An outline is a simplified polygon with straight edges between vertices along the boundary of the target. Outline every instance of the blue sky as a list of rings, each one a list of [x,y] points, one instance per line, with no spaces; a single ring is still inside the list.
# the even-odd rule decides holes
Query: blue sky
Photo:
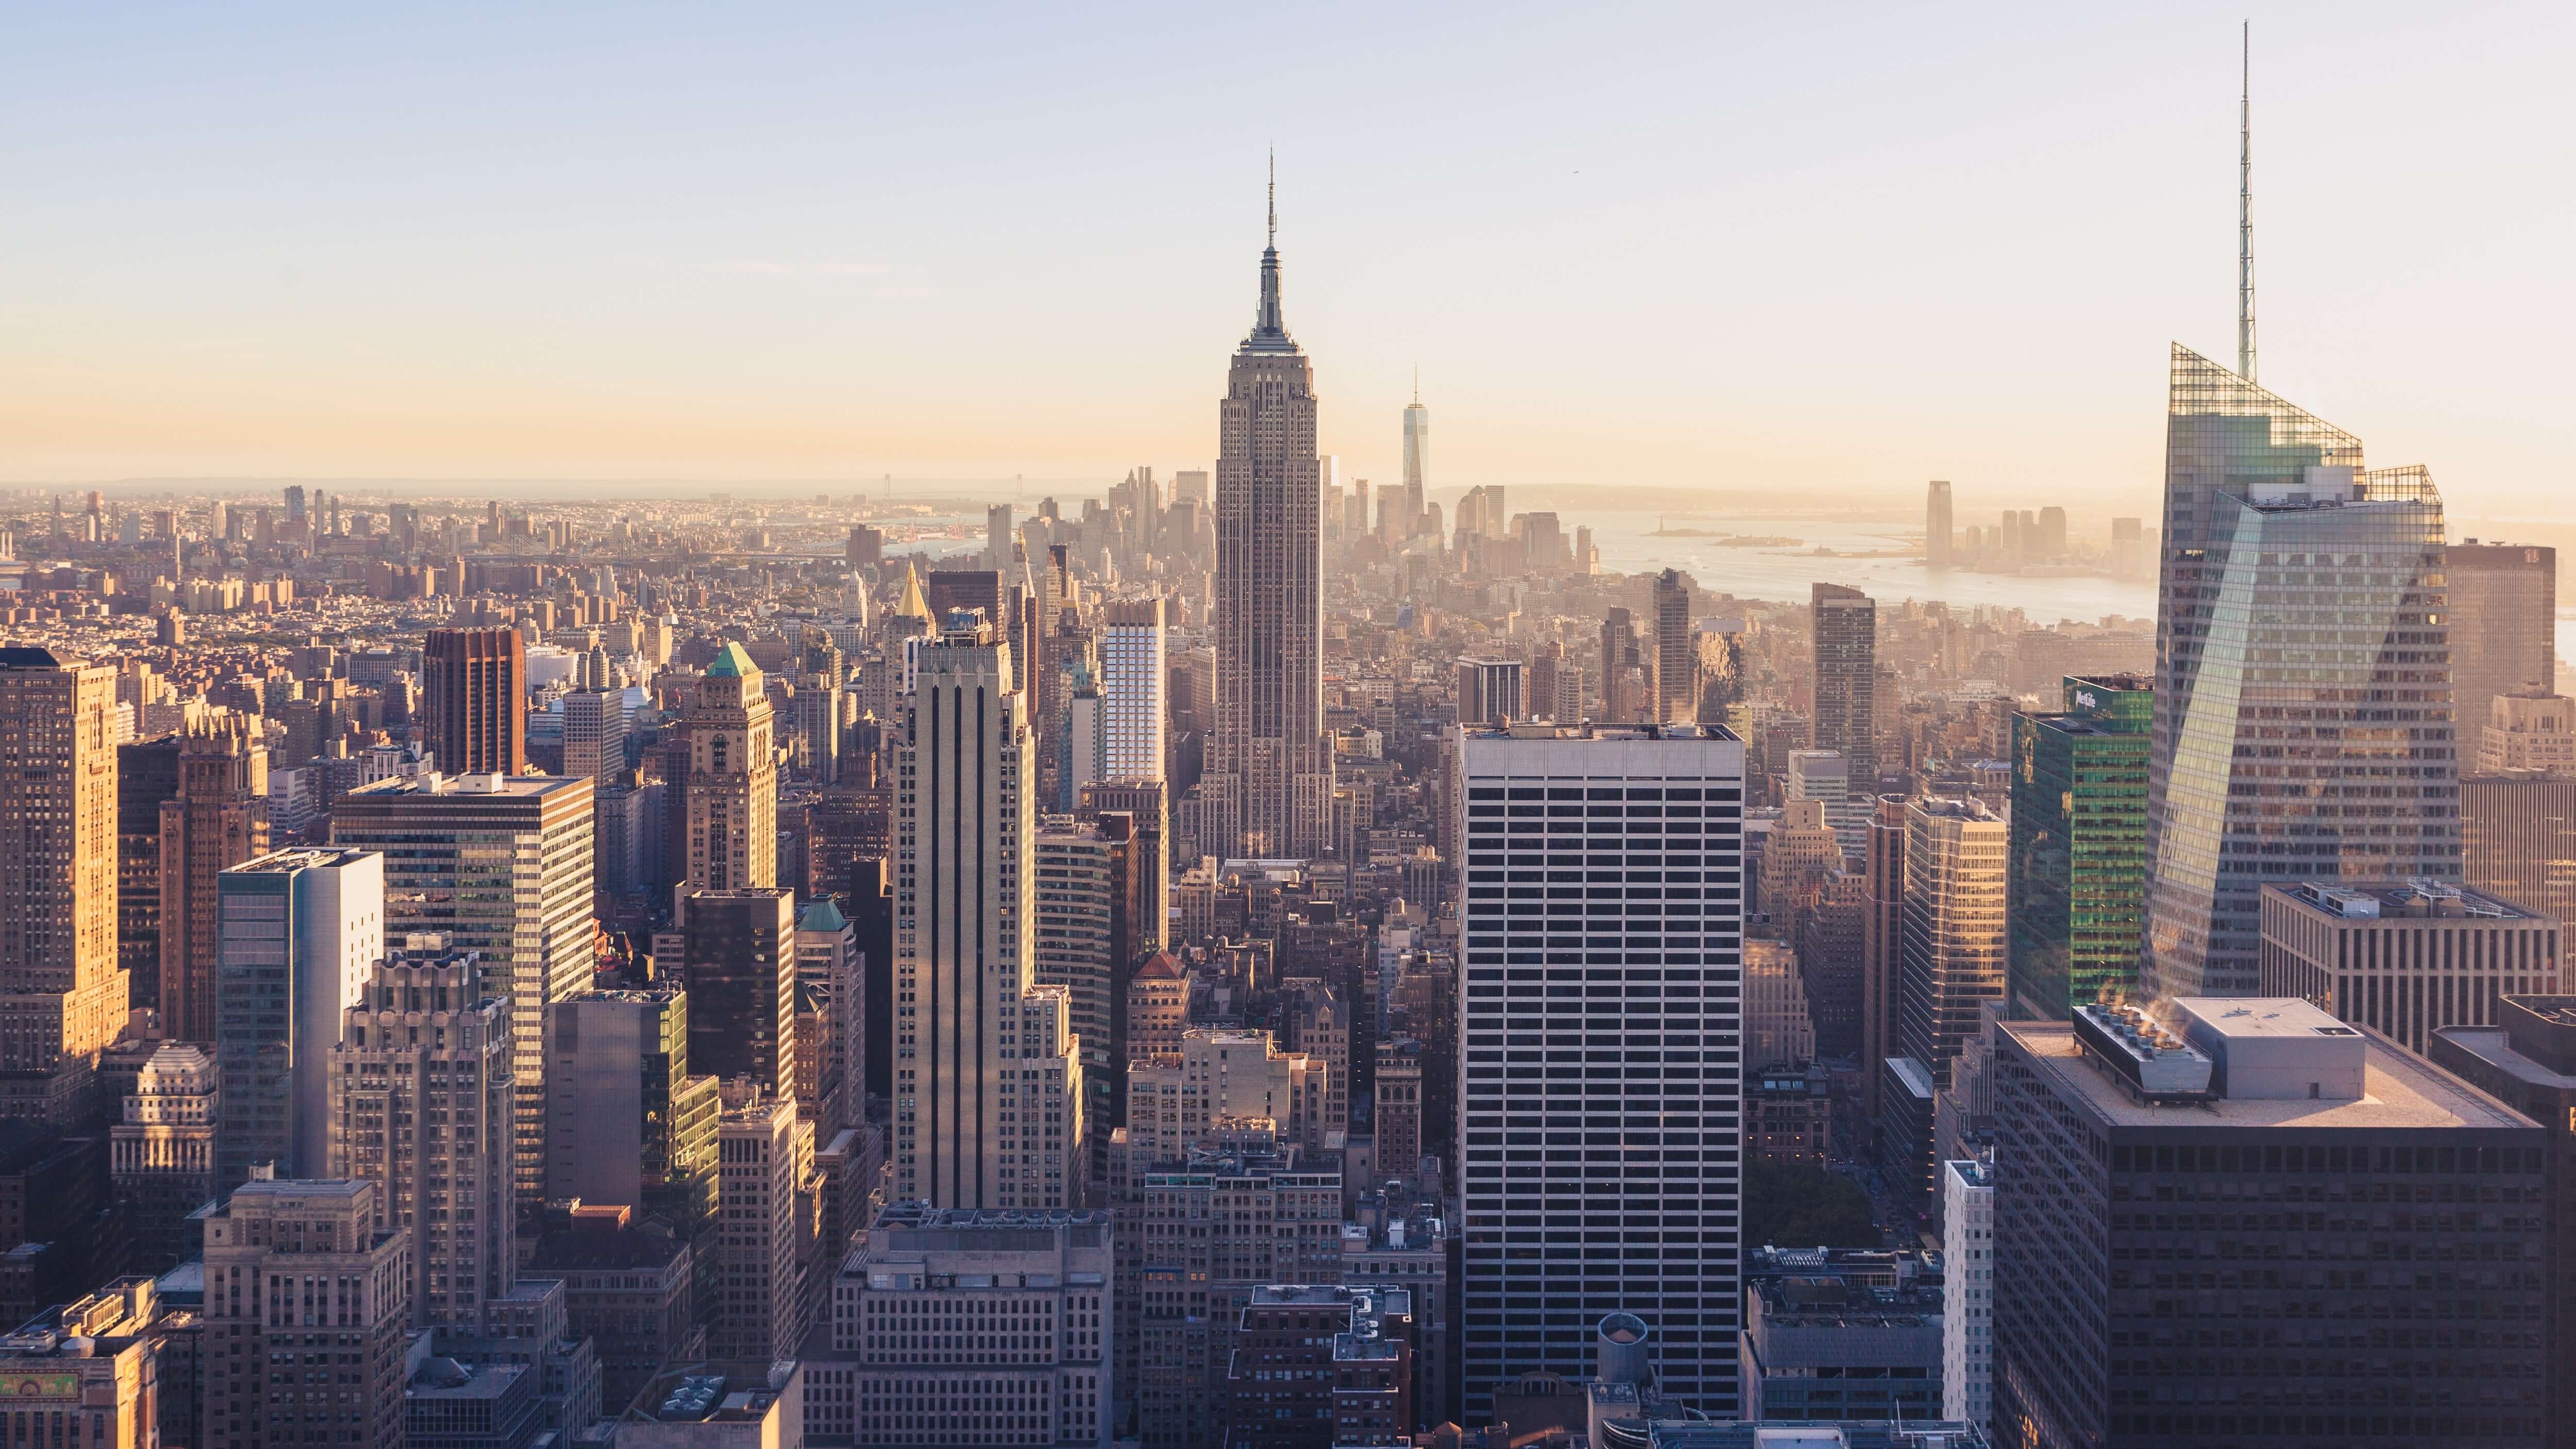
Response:
[[[1315,359],[1326,443],[1356,476],[1391,473],[1411,367],[1437,420],[1436,481],[1883,490],[1910,499],[1935,475],[1977,500],[2072,496],[2134,511],[2156,487],[2165,343],[2232,349],[2237,20],[2213,6],[852,6],[721,7],[22,7],[0,65],[0,180],[16,204],[0,236],[0,479],[69,482],[143,474],[627,478],[1098,477],[1137,461],[1187,467],[1211,453],[1225,358],[1252,311],[1265,149],[1278,147],[1289,324]],[[2459,510],[2557,512],[2571,426],[2569,9],[2343,5],[2255,9],[2257,231],[2265,382],[2364,437],[2374,463],[2427,462]]]

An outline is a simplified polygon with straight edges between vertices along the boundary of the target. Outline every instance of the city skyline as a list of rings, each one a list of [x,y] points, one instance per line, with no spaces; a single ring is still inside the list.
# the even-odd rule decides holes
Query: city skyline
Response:
[[[1950,476],[1966,495],[2067,487],[2151,499],[2157,439],[2136,421],[2159,340],[2223,356],[2234,317],[2237,15],[2088,16],[1965,36],[1893,13],[1866,24],[1631,14],[1604,23],[1657,38],[1621,71],[1534,54],[1520,27],[1397,22],[1409,45],[1339,48],[1344,16],[1271,60],[1280,79],[1364,90],[1401,53],[1422,83],[1405,101],[1281,133],[1231,120],[1178,137],[1156,122],[1210,85],[1190,62],[1232,41],[1231,20],[1141,28],[1122,39],[1170,81],[1109,103],[1095,93],[1063,136],[944,123],[991,86],[1100,51],[1043,16],[1004,42],[928,20],[884,30],[795,16],[770,33],[703,36],[682,21],[638,21],[580,68],[595,28],[550,20],[497,70],[472,29],[380,18],[178,32],[218,63],[178,67],[71,16],[30,38],[30,111],[86,118],[20,160],[27,190],[55,198],[0,255],[30,286],[0,364],[11,387],[0,479],[72,483],[147,475],[839,480],[903,476],[1097,476],[1128,456],[1208,457],[1200,347],[1238,325],[1222,262],[1249,232],[1259,150],[1276,141],[1295,210],[1306,342],[1337,361],[1336,409],[1320,445],[1356,476],[1395,480],[1414,363],[1442,425],[1444,481],[1894,491]],[[2548,126],[2520,124],[2550,31],[2379,15],[2304,26],[2293,10],[2254,17],[2253,116],[2268,385],[2376,426],[2398,454],[2444,458],[2461,514],[2538,506],[2566,364],[2526,343],[2520,318],[2550,309],[2544,248],[2558,202],[2506,179],[2549,169]],[[710,41],[762,88],[711,87],[666,115],[631,117],[633,85]],[[248,95],[221,57],[281,40],[312,63],[299,82]],[[1092,337],[1099,364],[1070,381],[1003,339],[1035,326]],[[851,51],[908,57],[864,109],[817,66]],[[1655,85],[1699,40],[1749,71],[1734,88]],[[1457,101],[1480,65],[1579,104]],[[223,155],[267,149],[326,114],[360,123],[277,151],[274,175],[234,176]],[[2474,242],[2434,218],[2442,198],[2486,180]],[[634,120],[664,169],[642,173],[594,128]],[[2328,78],[2365,72],[2418,98],[2402,117]],[[1099,167],[1078,183],[1044,174],[1053,147],[1083,146]],[[1675,290],[1673,278],[1707,270],[1763,285]],[[469,117],[425,100],[463,83],[483,102]],[[193,103],[186,135],[149,123],[170,103]],[[2357,244],[2344,220],[2356,195],[2379,220]],[[416,41],[400,65],[363,65],[391,39]],[[1050,225],[976,226],[999,206]],[[2020,392],[2009,413],[1987,400],[1999,374]],[[1761,139],[1793,128],[1808,141],[1793,157]],[[1842,428],[1856,397],[1883,428]],[[673,188],[717,204],[683,220]],[[1477,365],[1509,341],[1521,366]],[[568,160],[588,179],[552,191]]]

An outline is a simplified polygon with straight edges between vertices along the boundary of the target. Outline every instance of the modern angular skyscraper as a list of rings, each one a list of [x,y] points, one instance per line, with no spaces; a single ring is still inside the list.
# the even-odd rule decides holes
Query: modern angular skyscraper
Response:
[[[123,1027],[129,991],[118,962],[117,903],[118,753],[109,732],[109,712],[115,701],[116,671],[31,647],[0,647],[0,1115],[77,1127],[101,1114],[102,1105],[92,1100],[98,1054]]]
[[[1853,794],[1874,794],[1877,769],[1875,738],[1875,600],[1857,589],[1820,582],[1811,586],[1811,622],[1815,675],[1814,748],[1839,751],[1845,759]]]
[[[685,862],[685,885],[725,890],[777,885],[777,781],[772,708],[767,699],[763,674],[739,644],[727,642],[708,667],[686,712],[684,727],[689,759],[684,788],[685,840],[670,843],[673,854]]]
[[[1333,763],[1321,713],[1320,503],[1316,446],[1316,404],[1310,364],[1283,325],[1274,206],[1255,325],[1233,356],[1222,414],[1216,485],[1216,575],[1217,727],[1201,788],[1215,854],[1319,856],[1330,837]]]
[[[1931,1073],[1937,1086],[1948,1087],[1950,1066],[1965,1039],[1977,1032],[1982,1004],[2003,999],[2006,969],[2008,824],[1975,800],[1922,799],[1908,804],[1906,826],[1906,888],[1901,920],[1902,941],[1897,1047]]]
[[[1717,1420],[1740,1412],[1737,1359],[1742,997],[1742,745],[1717,726],[1689,730],[1597,727],[1592,732],[1466,729],[1457,737],[1456,838],[1462,842],[1460,912],[1465,938],[1458,1128],[1463,1160],[1462,1375],[1467,1423],[1491,1416],[1495,1389],[1533,1370],[1578,1375],[1592,1362],[1591,1327],[1612,1311],[1645,1318],[1661,1347],[1655,1374],[1665,1392]],[[1548,879],[1540,900],[1505,876]],[[1580,1140],[1584,1162],[1561,1149]]]
[[[423,661],[427,743],[437,768],[445,772],[517,774],[525,765],[526,659],[524,637],[514,628],[430,629],[424,638]]]
[[[1951,483],[1943,480],[1933,480],[1928,484],[1926,514],[1926,559],[1929,567],[1946,568],[1952,563],[1955,532]]]
[[[2360,441],[2177,344],[2172,351],[2166,494],[2160,565],[2157,680],[2149,775],[2146,992],[2153,997],[2250,994],[2258,989],[2259,889],[2267,881],[2457,878],[2461,866],[2441,496],[2421,467],[2365,472]]]

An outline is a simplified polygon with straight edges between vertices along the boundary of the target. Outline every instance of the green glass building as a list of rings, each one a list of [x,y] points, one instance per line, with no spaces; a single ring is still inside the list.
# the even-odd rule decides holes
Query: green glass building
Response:
[[[2148,778],[2154,696],[2151,681],[2131,674],[2065,678],[2063,713],[2017,712],[2014,719],[2009,906],[2008,1004],[2014,1018],[2067,1020],[2076,1004],[2136,994],[2146,887]]]

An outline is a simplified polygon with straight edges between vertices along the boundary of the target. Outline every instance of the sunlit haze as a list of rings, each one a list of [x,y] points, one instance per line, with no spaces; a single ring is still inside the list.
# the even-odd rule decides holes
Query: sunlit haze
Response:
[[[645,480],[1107,479],[1136,461],[1187,467],[1213,457],[1222,358],[1252,314],[1264,150],[1278,148],[1288,325],[1316,361],[1323,444],[1353,476],[1391,475],[1412,369],[1441,420],[1436,485],[1581,483],[1917,494],[1936,475],[1983,503],[2070,496],[2153,514],[2168,340],[2229,356],[2234,320],[2238,10],[2214,8],[1630,7],[1371,7],[553,7],[541,15],[310,6],[21,9],[5,63],[11,222],[0,234],[0,476],[21,484],[173,477]],[[2266,383],[2365,438],[2374,462],[2425,461],[2459,512],[2554,514],[2567,444],[2569,159],[2562,65],[2576,31],[2567,9],[2339,5],[2254,11],[2255,212]]]

